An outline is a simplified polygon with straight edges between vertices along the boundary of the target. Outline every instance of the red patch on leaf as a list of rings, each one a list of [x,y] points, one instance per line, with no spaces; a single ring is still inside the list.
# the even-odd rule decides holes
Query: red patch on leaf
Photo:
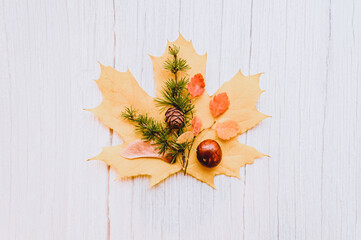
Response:
[[[192,97],[197,97],[201,95],[202,95],[205,89],[205,82],[203,77],[202,74],[198,73],[199,74],[194,75],[188,85],[188,91]]]
[[[192,127],[194,136],[197,136],[201,130],[202,128],[202,123],[201,119],[197,116],[195,116],[192,120]]]
[[[217,117],[224,113],[228,108],[230,104],[230,102],[228,96],[226,92],[222,92],[224,93],[220,93],[214,96],[212,100],[211,100],[209,104],[210,110],[213,116],[216,117]]]

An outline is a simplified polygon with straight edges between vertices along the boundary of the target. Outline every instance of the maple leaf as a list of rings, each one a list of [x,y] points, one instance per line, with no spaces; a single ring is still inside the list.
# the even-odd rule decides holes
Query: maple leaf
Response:
[[[215,125],[214,129],[216,130],[217,136],[223,140],[227,140],[236,136],[240,130],[239,124],[236,121],[232,120],[227,120],[225,121],[219,122]]]
[[[239,171],[242,166],[253,163],[254,159],[265,156],[252,147],[242,144],[235,138],[226,141],[217,137],[216,130],[211,128],[215,122],[231,119],[237,122],[240,128],[238,135],[249,130],[268,116],[259,112],[256,108],[256,103],[262,91],[259,87],[259,74],[246,77],[239,71],[231,80],[223,84],[216,93],[213,102],[217,103],[220,95],[224,104],[225,95],[219,93],[225,93],[230,103],[223,111],[221,107],[216,108],[218,114],[212,115],[210,107],[211,98],[206,91],[201,95],[194,99],[195,110],[203,125],[203,129],[194,140],[194,148],[205,139],[216,139],[222,149],[223,155],[221,163],[216,167],[210,169],[203,166],[197,161],[196,151],[192,150],[189,155],[187,173],[197,179],[206,183],[214,188],[214,176],[221,174],[234,177],[240,177]],[[119,155],[129,144],[141,138],[135,131],[134,125],[120,117],[121,112],[127,107],[134,106],[140,114],[147,114],[154,119],[164,121],[164,117],[159,112],[155,105],[154,99],[141,89],[138,83],[130,72],[119,72],[110,67],[101,66],[101,77],[96,81],[102,93],[103,99],[100,105],[90,111],[96,114],[103,123],[120,135],[124,142],[120,145],[107,147],[97,156],[91,159],[102,160],[116,169],[118,173],[118,178],[145,175],[151,177],[150,186],[157,184],[169,176],[180,171],[182,167],[180,162],[170,164],[155,158],[142,157],[130,160]],[[180,72],[178,77],[189,77],[197,74],[206,75],[206,55],[198,55],[194,49],[191,41],[186,41],[181,35],[173,42],[168,42],[164,54],[160,57],[150,56],[153,64],[154,76],[157,97],[159,97],[165,81],[173,77],[171,72],[163,68],[165,60],[170,57],[168,50],[169,46],[177,45],[180,49],[179,57],[185,59],[191,68],[186,72]]]
[[[209,105],[211,112],[214,117],[217,117],[224,113],[228,108],[230,104],[227,93],[225,92],[221,93],[220,93],[214,96],[212,100],[210,101]]]
[[[197,97],[201,95],[202,95],[205,89],[205,84],[204,79],[202,75],[203,74],[195,74],[191,79],[191,80],[188,85],[188,91],[192,97]]]

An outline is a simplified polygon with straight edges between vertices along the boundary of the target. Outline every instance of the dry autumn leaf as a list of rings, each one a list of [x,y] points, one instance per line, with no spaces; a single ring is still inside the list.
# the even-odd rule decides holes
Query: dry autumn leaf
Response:
[[[205,89],[205,84],[203,76],[200,73],[195,75],[191,78],[191,80],[188,85],[188,91],[192,97],[197,97],[203,94],[203,93]]]
[[[226,92],[222,92],[214,96],[212,100],[210,101],[209,106],[210,109],[213,116],[216,117],[220,116],[222,114],[226,111],[227,111],[230,104],[230,102],[228,96]]]
[[[240,130],[239,124],[236,121],[232,120],[227,120],[225,121],[219,122],[215,125],[214,130],[215,128],[218,137],[224,140],[227,140],[234,137],[238,135],[238,133]]]
[[[189,131],[185,132],[178,137],[177,142],[178,143],[182,143],[191,141],[193,139],[194,135],[192,131]]]
[[[101,121],[120,135],[124,142],[120,145],[107,147],[97,156],[90,159],[101,160],[115,168],[118,173],[118,178],[145,175],[151,177],[150,186],[157,184],[169,176],[182,170],[181,163],[170,164],[155,158],[142,157],[130,160],[121,156],[120,152],[127,146],[141,137],[134,130],[134,125],[119,116],[126,106],[135,106],[139,113],[147,113],[155,119],[164,121],[164,117],[155,106],[154,99],[143,90],[130,72],[119,72],[112,68],[101,65],[101,77],[96,81],[103,97],[101,104],[90,111],[96,114]],[[195,110],[202,123],[204,130],[195,139],[194,145],[195,149],[200,142],[206,139],[216,139],[223,150],[223,159],[217,167],[211,169],[201,166],[196,157],[196,151],[190,152],[187,174],[214,187],[214,176],[221,174],[239,178],[239,171],[242,166],[253,163],[254,159],[265,156],[252,147],[239,143],[236,137],[227,141],[217,139],[215,129],[209,129],[216,120],[231,119],[237,122],[240,127],[239,135],[253,127],[268,116],[257,111],[256,103],[262,91],[259,87],[259,74],[246,77],[239,71],[231,80],[223,84],[216,93],[216,97],[220,93],[226,93],[231,104],[226,112],[217,110],[217,119],[212,115],[209,107],[211,99],[206,91],[194,100]],[[179,77],[193,76],[199,73],[204,77],[206,73],[206,55],[198,55],[194,49],[191,41],[187,41],[180,35],[176,41],[167,43],[167,50],[173,44],[180,47],[180,57],[186,60],[191,68],[185,73],[180,73]],[[172,77],[171,73],[163,68],[164,61],[171,56],[166,49],[161,57],[151,56],[153,66],[156,92],[159,97],[165,80]]]
[[[192,128],[194,136],[197,136],[200,132],[202,128],[202,122],[200,118],[201,117],[195,116],[192,120]]]
[[[120,153],[121,156],[128,159],[147,158],[158,158],[164,160],[168,160],[163,156],[159,155],[158,153],[152,144],[148,142],[145,142],[141,140],[136,140],[131,143],[123,149]]]

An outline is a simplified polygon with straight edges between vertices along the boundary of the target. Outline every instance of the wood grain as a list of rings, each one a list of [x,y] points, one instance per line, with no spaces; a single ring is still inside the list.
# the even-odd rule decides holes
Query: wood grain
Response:
[[[16,1],[4,0],[0,4],[0,154],[0,233],[3,239],[274,239],[358,239],[361,235],[361,147],[361,96],[360,92],[361,60],[361,2],[352,0],[304,0],[300,1],[232,0],[191,1],[141,0],[136,1],[116,0],[67,1],[23,0]],[[95,107],[101,100],[101,94],[92,80],[99,78],[100,70],[97,61],[123,71],[129,68],[140,84],[150,95],[155,95],[151,62],[148,54],[159,56],[163,53],[167,40],[175,40],[179,33],[191,40],[199,54],[207,53],[207,90],[212,94],[240,69],[246,75],[264,72],[261,78],[261,88],[266,90],[258,103],[260,111],[273,116],[242,136],[240,140],[271,156],[241,169],[241,180],[220,176],[215,179],[216,190],[190,177],[179,174],[171,177],[155,188],[148,189],[148,179],[144,177],[115,181],[116,173],[100,162],[85,161],[100,152],[102,147],[121,143],[121,139],[82,108]]]

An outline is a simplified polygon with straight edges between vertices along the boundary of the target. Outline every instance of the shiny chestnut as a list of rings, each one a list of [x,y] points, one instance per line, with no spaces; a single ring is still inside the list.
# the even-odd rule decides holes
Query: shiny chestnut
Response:
[[[217,166],[221,161],[222,157],[222,151],[220,145],[215,141],[211,139],[208,139],[203,141],[198,145],[197,150],[197,158],[200,163],[204,166],[210,168]]]

